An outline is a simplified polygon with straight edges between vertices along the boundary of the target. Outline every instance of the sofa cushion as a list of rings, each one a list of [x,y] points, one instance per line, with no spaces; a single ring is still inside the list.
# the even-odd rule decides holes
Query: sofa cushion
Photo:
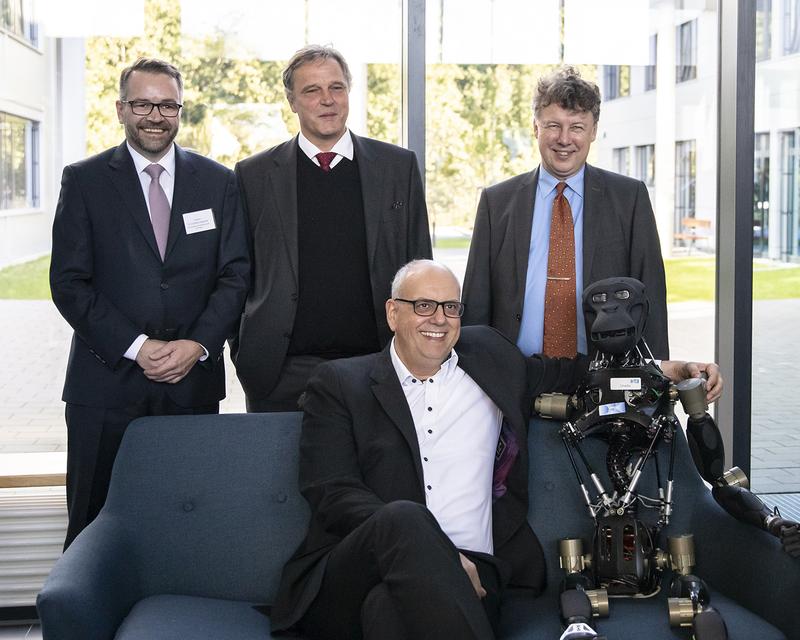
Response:
[[[196,638],[213,638],[217,640],[264,640],[272,637],[269,618],[255,609],[252,603],[176,595],[160,595],[146,598],[135,605],[118,630],[114,640],[170,640]]]

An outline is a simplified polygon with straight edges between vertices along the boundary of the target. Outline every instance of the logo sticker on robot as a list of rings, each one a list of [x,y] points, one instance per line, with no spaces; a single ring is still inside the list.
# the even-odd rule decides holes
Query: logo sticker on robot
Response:
[[[601,416],[612,415],[626,413],[625,402],[618,402],[616,403],[612,403],[601,405],[599,407],[599,413]]]
[[[610,378],[610,390],[641,390],[642,386],[641,379],[640,377],[632,377],[628,378]]]

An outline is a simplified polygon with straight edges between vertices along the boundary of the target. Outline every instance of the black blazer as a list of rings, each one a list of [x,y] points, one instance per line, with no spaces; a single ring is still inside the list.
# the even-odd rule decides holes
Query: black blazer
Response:
[[[287,351],[294,324],[298,294],[297,183],[297,137],[239,162],[235,167],[251,232],[254,256],[252,286],[247,298],[237,337],[231,343],[233,361],[247,398],[259,398],[269,393],[277,382]],[[412,259],[433,257],[424,194],[415,154],[406,149],[352,134],[354,154],[358,164],[363,198],[370,278],[380,345],[386,345],[392,336],[385,319],[384,303],[390,296],[390,283],[397,270]]]
[[[50,279],[53,301],[74,330],[63,396],[66,402],[99,407],[123,407],[144,397],[149,383],[137,363],[122,357],[139,334],[192,339],[206,347],[210,358],[198,364],[178,384],[163,384],[172,401],[184,407],[210,404],[225,397],[225,380],[222,355],[225,340],[234,332],[248,287],[250,267],[245,223],[233,173],[216,162],[175,146],[175,180],[168,243],[163,263],[159,255],[142,188],[126,143],[65,168],[54,223]],[[186,234],[182,214],[212,208],[216,229]]]
[[[646,186],[640,181],[586,164],[585,168],[583,227],[583,287],[609,277],[634,277],[645,283],[650,309],[645,337],[656,358],[667,359],[669,355],[665,274],[656,224]],[[464,282],[463,297],[466,307],[463,324],[491,324],[515,342],[519,336],[525,293],[534,202],[538,179],[538,168],[532,172],[520,175],[485,189],[482,194],[477,212]]]
[[[300,446],[299,486],[312,511],[308,534],[284,569],[272,618],[273,630],[284,629],[299,621],[319,590],[328,553],[342,539],[389,501],[410,500],[425,505],[422,464],[413,420],[387,346],[381,353],[324,363],[317,368],[307,388]],[[541,546],[526,520],[528,505],[527,449],[526,438],[532,396],[546,390],[570,390],[576,373],[573,361],[533,358],[527,362],[513,343],[489,327],[465,327],[455,348],[459,356],[459,364],[495,402],[504,414],[504,428],[512,430],[520,450],[507,478],[507,492],[493,504],[493,531],[495,554],[511,567],[511,584],[541,590],[545,580],[545,568]]]

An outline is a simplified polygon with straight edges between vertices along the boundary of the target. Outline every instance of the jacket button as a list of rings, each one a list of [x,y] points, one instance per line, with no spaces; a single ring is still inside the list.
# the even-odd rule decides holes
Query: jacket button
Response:
[[[285,332],[283,335],[284,338],[289,339],[291,338],[291,333],[289,332]]]
[[[190,512],[194,510],[194,506],[193,502],[189,501],[187,501],[182,505],[184,513],[185,512]]]
[[[515,318],[517,321],[521,321],[521,314],[517,313],[519,314],[515,314]]]
[[[298,295],[297,293],[293,293],[291,296],[291,300],[293,301],[297,301],[298,299]]]
[[[162,290],[166,290],[169,288],[169,284],[165,282],[160,283],[160,287]]]

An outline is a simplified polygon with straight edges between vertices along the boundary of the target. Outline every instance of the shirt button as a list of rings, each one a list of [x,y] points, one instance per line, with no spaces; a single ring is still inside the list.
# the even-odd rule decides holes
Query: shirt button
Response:
[[[432,407],[428,407],[427,409],[428,411],[432,411]]]
[[[427,462],[428,461],[428,457],[424,457],[423,460]]]
[[[417,380],[412,378],[412,383],[417,383]]]
[[[432,489],[432,486],[431,485],[427,485],[427,489],[430,490]]]
[[[430,435],[431,433],[432,435],[433,431],[432,429],[428,429],[427,431]]]

